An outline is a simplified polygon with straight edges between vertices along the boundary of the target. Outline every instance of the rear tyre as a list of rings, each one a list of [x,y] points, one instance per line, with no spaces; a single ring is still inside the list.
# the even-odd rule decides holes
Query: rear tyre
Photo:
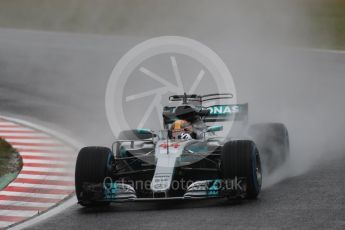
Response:
[[[109,204],[109,202],[103,202],[95,201],[84,191],[83,187],[85,183],[91,183],[98,184],[103,183],[104,179],[105,178],[111,175],[111,171],[112,165],[114,158],[113,154],[109,148],[103,147],[86,147],[81,149],[78,155],[76,164],[75,177],[75,186],[76,194],[79,204],[86,207],[93,206],[104,206]]]
[[[249,140],[238,140],[236,141],[230,141],[226,143],[223,147],[221,157],[221,169],[222,175],[224,180],[233,180],[238,181],[244,178],[246,187],[245,192],[245,198],[252,199],[256,198],[259,194],[261,190],[262,180],[261,163],[259,153],[254,142]]]
[[[284,124],[278,123],[264,123],[260,124],[255,124],[249,127],[249,136],[251,136],[257,145],[261,155],[262,159],[263,167],[267,172],[267,173],[271,173],[284,163],[287,159],[290,151],[288,130]]]

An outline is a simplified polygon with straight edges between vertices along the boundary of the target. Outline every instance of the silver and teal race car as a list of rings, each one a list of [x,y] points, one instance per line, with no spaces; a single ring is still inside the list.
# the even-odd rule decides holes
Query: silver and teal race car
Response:
[[[86,147],[81,149],[77,159],[75,177],[76,196],[80,204],[84,206],[106,205],[112,202],[178,199],[195,199],[218,198],[241,199],[255,199],[261,191],[262,179],[264,172],[270,173],[285,161],[289,151],[289,142],[287,128],[281,123],[270,123],[240,126],[246,130],[247,136],[243,138],[230,136],[221,137],[216,134],[223,131],[223,126],[215,123],[233,122],[240,121],[248,124],[248,104],[216,104],[207,107],[203,105],[207,101],[219,101],[233,98],[231,94],[190,95],[185,94],[170,96],[169,101],[179,103],[179,105],[164,107],[163,111],[164,129],[157,131],[146,129],[129,130],[120,132],[119,139],[114,141],[111,148],[103,147]],[[192,127],[188,134],[174,135],[172,128],[173,124],[179,120],[187,121]]]

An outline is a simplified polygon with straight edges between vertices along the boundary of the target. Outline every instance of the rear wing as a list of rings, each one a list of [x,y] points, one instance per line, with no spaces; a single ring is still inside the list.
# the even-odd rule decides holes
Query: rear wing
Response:
[[[191,94],[189,95],[185,93],[184,95],[174,95],[169,97],[169,101],[173,102],[180,101],[184,103],[182,104],[186,104],[189,103],[202,106],[202,103],[208,101],[224,99],[233,99],[233,94],[227,93],[217,93],[213,94],[201,95]]]
[[[244,121],[244,122],[248,121],[248,103],[244,103],[246,104],[226,104],[214,105],[207,107],[202,107],[204,106],[199,107],[200,111],[203,111],[208,110],[208,113],[204,113],[203,112],[204,116],[202,116],[204,122],[223,122],[231,120],[236,121]],[[167,124],[173,123],[175,120],[174,113],[177,107],[172,107],[166,106],[163,110],[164,123]]]

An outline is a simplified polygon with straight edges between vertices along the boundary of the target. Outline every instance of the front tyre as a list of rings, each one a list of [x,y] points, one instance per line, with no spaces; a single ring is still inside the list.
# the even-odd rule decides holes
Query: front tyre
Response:
[[[104,179],[105,178],[111,175],[111,171],[112,165],[114,158],[112,151],[108,148],[104,147],[85,147],[80,150],[77,158],[75,174],[75,185],[76,195],[79,203],[83,206],[99,206],[108,205],[110,202],[101,202],[92,200],[92,199],[84,189],[83,186],[88,183],[93,184],[98,184],[103,183]]]
[[[221,155],[221,172],[224,180],[227,181],[231,180],[236,181],[244,179],[245,181],[245,187],[243,192],[245,193],[245,198],[252,199],[256,198],[259,194],[261,190],[262,180],[261,162],[258,150],[254,142],[249,140],[237,140],[227,142],[223,147]]]

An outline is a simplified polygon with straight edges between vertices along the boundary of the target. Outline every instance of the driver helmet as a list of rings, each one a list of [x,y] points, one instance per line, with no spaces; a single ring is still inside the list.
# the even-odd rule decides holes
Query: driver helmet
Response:
[[[193,128],[191,123],[185,120],[177,120],[172,124],[171,128],[172,136],[173,139],[192,139],[191,135],[193,131]],[[188,134],[188,136],[184,135],[182,134]]]
[[[183,133],[177,136],[179,137],[176,138],[183,140],[192,140],[193,139],[191,135],[188,133]]]

